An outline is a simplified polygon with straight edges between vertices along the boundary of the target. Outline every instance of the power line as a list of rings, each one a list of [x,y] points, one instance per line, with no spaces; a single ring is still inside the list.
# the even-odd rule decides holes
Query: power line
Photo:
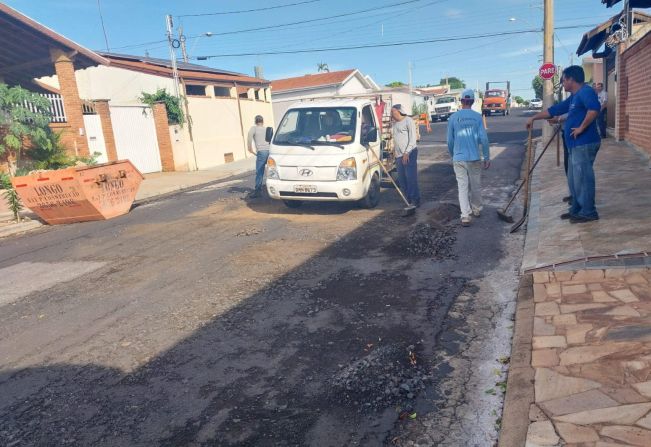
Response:
[[[309,0],[287,4],[266,7],[254,9],[234,11],[230,11],[209,13],[187,14],[176,16],[180,18],[187,17],[198,17],[207,16],[226,15],[237,14],[250,13],[284,8],[318,2],[322,0]]]
[[[219,33],[214,33],[213,35],[219,36],[236,34],[273,29],[295,25],[299,25],[308,23],[312,23],[321,21],[328,20],[371,12],[377,11],[381,9],[393,8],[399,6],[421,2],[425,0],[409,0],[401,2],[357,11],[312,19],[273,25],[231,31]],[[438,4],[449,0],[437,0]]]
[[[418,45],[422,44],[464,40],[479,39],[489,37],[494,37],[515,35],[531,33],[540,33],[537,28],[532,30],[525,30],[464,36],[458,36],[403,42],[396,42],[380,44],[372,44],[351,46],[305,49],[281,51],[271,51],[244,53],[237,53],[200,56],[195,59],[200,60],[204,60],[223,57],[238,57],[267,55],[311,53],[360,49],[391,47],[410,45]],[[582,28],[590,25],[576,25],[556,28],[559,29],[567,29]]]
[[[426,0],[409,0],[397,3],[381,6],[374,8],[339,14],[331,16],[280,24],[254,28],[237,30],[219,33],[212,33],[213,36],[220,36],[238,34],[242,33],[275,29],[308,23],[312,23],[320,21],[324,21],[348,16],[361,14],[369,12],[374,12],[383,9],[388,9],[407,4],[411,4],[421,2]],[[119,47],[114,47],[114,50],[121,49],[138,48],[167,42],[167,38],[160,40],[127,45]],[[444,2],[449,0],[435,0],[435,1],[427,4],[427,6],[436,3]],[[195,35],[193,36],[188,36],[188,38],[195,38],[202,35]]]

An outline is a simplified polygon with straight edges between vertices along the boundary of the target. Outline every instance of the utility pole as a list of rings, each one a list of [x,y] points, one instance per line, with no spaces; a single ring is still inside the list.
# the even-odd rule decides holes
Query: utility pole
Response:
[[[166,23],[168,43],[170,52],[170,59],[172,67],[174,93],[177,98],[180,98],[179,87],[179,77],[175,49],[175,44],[177,49],[179,41],[173,38],[172,29],[173,31],[173,20],[171,15],[166,15]]]
[[[408,64],[409,78],[409,91],[411,104],[412,110],[413,108],[413,103],[414,105],[413,98],[413,93],[412,74],[412,63],[410,60]]]
[[[544,63],[554,63],[554,21],[553,0],[544,0],[544,56],[543,54]],[[554,101],[553,84],[553,79],[543,80],[543,111],[553,105]],[[552,129],[551,125],[545,122],[543,125],[543,142],[551,139]]]
[[[178,33],[178,39],[180,43],[181,52],[182,52],[183,61],[186,63],[190,62],[189,61],[186,44],[186,37],[183,32],[183,26],[179,24]]]

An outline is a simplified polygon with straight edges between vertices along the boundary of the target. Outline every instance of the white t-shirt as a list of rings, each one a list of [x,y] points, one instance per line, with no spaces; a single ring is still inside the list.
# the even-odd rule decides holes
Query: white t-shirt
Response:
[[[607,103],[608,97],[607,92],[604,90],[602,90],[599,94],[598,92],[598,97],[599,101],[602,106]]]

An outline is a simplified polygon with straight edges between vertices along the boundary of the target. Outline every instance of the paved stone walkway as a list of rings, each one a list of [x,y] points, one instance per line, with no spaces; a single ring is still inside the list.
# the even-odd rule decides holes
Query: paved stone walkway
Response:
[[[534,316],[531,363],[535,371],[535,401],[530,407],[529,415],[530,423],[527,435],[526,447],[545,446],[604,447],[625,446],[651,446],[651,268],[635,269],[600,269],[573,271],[534,272]]]
[[[546,152],[533,174],[531,204],[527,228],[527,235],[522,270],[526,271],[541,267],[546,267],[569,261],[575,261],[568,267],[573,269],[615,266],[625,266],[623,262],[615,258],[597,259],[595,263],[591,258],[618,254],[651,252],[651,174],[648,157],[623,143],[618,143],[610,139],[604,139],[595,163],[595,172],[597,184],[596,200],[600,217],[599,221],[581,224],[572,224],[558,217],[567,210],[567,204],[561,200],[568,192],[561,153],[560,167],[556,167],[556,153],[555,142]]]

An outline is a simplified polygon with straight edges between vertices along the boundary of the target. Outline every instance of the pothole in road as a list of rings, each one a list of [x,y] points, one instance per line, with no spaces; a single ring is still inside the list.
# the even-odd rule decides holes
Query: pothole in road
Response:
[[[461,212],[459,206],[455,204],[451,203],[441,203],[441,204],[429,212],[428,215],[435,221],[441,224],[446,224],[450,222],[454,221],[459,218]]]
[[[402,235],[394,239],[384,250],[385,253],[393,257],[432,258],[438,260],[450,259],[454,257],[454,245],[456,241],[456,232],[453,227],[443,226],[436,224],[420,223],[410,229],[406,236]]]

